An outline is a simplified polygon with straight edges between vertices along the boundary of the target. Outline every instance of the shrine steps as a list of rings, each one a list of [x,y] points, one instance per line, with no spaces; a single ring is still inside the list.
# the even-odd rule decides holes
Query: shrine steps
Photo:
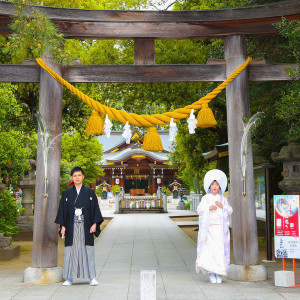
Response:
[[[120,208],[120,213],[123,214],[141,213],[165,213],[163,209],[164,208],[148,208],[150,209],[142,208],[137,209],[133,208]]]

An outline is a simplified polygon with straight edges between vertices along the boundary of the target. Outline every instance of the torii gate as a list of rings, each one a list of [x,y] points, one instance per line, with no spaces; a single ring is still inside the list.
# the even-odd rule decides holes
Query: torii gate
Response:
[[[109,11],[70,9],[46,7],[38,7],[42,12],[55,23],[66,38],[81,39],[129,39],[135,42],[134,65],[105,65],[73,66],[63,67],[45,59],[46,63],[71,83],[88,82],[180,82],[223,81],[246,59],[246,36],[275,35],[279,33],[272,24],[280,21],[282,16],[289,20],[300,20],[300,0],[253,7],[197,11]],[[247,188],[246,200],[242,201],[241,163],[239,157],[243,126],[241,120],[249,115],[248,81],[266,81],[291,80],[284,68],[297,68],[297,64],[252,64],[244,71],[226,88],[231,197],[234,210],[233,221],[234,262],[237,269],[232,273],[231,278],[241,280],[265,280],[266,271],[255,267],[258,262],[258,251],[252,155],[250,150],[246,176]],[[58,209],[61,145],[60,139],[55,145],[48,158],[48,202],[43,202],[42,197],[44,185],[42,151],[40,140],[38,143],[35,200],[33,251],[31,275],[25,281],[37,282],[43,278],[43,282],[55,282],[61,273],[57,266],[57,227],[54,221]],[[155,39],[199,39],[202,38],[223,38],[225,47],[225,61],[221,64],[197,65],[155,65]],[[50,125],[53,137],[61,133],[62,119],[62,86],[37,65],[0,65],[0,82],[40,82],[39,112]],[[8,26],[14,13],[13,3],[0,2],[0,35],[8,35],[12,32]]]

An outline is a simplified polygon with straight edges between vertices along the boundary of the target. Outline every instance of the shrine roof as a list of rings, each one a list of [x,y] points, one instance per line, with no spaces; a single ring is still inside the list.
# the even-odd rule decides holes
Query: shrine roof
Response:
[[[109,138],[104,135],[98,136],[97,138],[99,141],[103,146],[103,148],[104,152],[108,151],[116,147],[124,142],[125,142],[125,140],[122,136],[123,131],[112,131]]]
[[[168,153],[162,152],[152,152],[141,149],[136,148],[138,149],[127,148],[127,149],[120,151],[112,153],[106,153],[103,155],[103,159],[102,164],[105,165],[109,162],[114,162],[121,161],[127,158],[129,158],[133,155],[143,155],[147,156],[151,158],[155,161],[159,161],[164,162],[168,161],[168,156],[167,158]]]

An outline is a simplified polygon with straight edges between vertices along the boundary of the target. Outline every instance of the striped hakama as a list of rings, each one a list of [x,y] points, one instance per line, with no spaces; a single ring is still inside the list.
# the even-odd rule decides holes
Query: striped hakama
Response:
[[[84,216],[82,215],[79,217],[74,215],[74,224],[73,241],[73,245],[65,247],[64,270],[64,279],[73,278],[92,279],[96,277],[94,257],[94,246],[89,246],[85,245],[84,220]]]

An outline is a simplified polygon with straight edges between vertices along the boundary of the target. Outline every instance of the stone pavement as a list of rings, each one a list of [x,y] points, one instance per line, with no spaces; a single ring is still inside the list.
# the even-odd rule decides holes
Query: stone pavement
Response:
[[[274,286],[273,271],[280,269],[279,265],[275,267],[267,267],[271,278],[263,282],[239,282],[226,280],[221,284],[209,284],[207,276],[195,274],[194,265],[196,253],[196,244],[180,230],[167,214],[129,214],[125,215],[115,215],[113,220],[108,225],[97,240],[95,247],[97,279],[100,285],[92,287],[84,280],[75,280],[75,285],[63,287],[61,283],[45,285],[22,284],[23,271],[0,271],[0,300],[11,299],[54,299],[61,300],[66,299],[131,300],[140,299],[140,270],[156,270],[157,278],[157,299],[181,300],[212,299],[300,299],[300,288],[279,288]],[[173,215],[178,213],[173,211]]]

